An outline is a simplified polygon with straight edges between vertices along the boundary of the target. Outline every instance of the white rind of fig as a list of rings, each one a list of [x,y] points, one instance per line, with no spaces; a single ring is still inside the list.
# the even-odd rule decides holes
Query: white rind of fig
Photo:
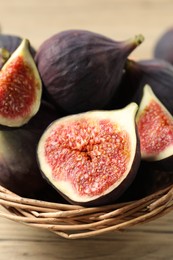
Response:
[[[140,152],[138,138],[136,132],[135,117],[138,107],[136,103],[132,103],[122,109],[109,111],[92,111],[81,113],[76,115],[72,115],[61,118],[53,122],[46,130],[43,134],[39,141],[38,146],[37,153],[39,166],[41,171],[43,175],[53,187],[57,190],[68,200],[73,203],[83,205],[97,205],[104,204],[108,202],[115,201],[116,197],[119,197],[122,192],[129,186],[133,179],[137,171],[139,165],[140,157]],[[128,137],[128,146],[130,153],[128,163],[127,163],[125,172],[120,176],[118,180],[100,194],[95,195],[89,194],[82,195],[78,194],[74,188],[72,183],[68,180],[59,180],[53,177],[53,173],[52,168],[47,159],[45,155],[45,145],[50,135],[55,131],[56,133],[56,127],[62,124],[65,125],[71,124],[73,122],[82,120],[83,118],[92,124],[92,122],[98,122],[101,120],[110,120],[112,125],[116,125],[115,132],[119,133],[124,131]],[[57,171],[59,170],[63,175],[63,170],[59,164]],[[105,149],[104,154],[105,152],[108,159],[109,157],[109,151]],[[113,191],[117,189],[118,192],[114,194]],[[82,140],[85,144],[86,139]],[[81,142],[79,145],[79,150],[80,148]],[[104,165],[102,170],[104,171]],[[127,180],[127,183],[124,181]],[[75,169],[75,163],[74,166]]]
[[[5,72],[14,61],[18,58],[22,58],[22,59],[24,63],[31,71],[29,77],[33,78],[34,88],[34,93],[30,93],[34,96],[34,100],[32,104],[28,107],[28,111],[23,115],[17,115],[12,117],[8,116],[4,116],[0,108],[0,125],[3,125],[9,127],[18,127],[23,125],[27,123],[38,111],[40,107],[41,98],[42,92],[42,83],[36,66],[32,56],[29,50],[29,44],[30,46],[29,40],[25,39],[23,39],[21,43],[18,47],[12,54],[5,64],[4,65],[1,70],[1,73]],[[1,103],[2,110],[11,108],[13,106],[16,111],[18,111],[21,109],[18,107],[15,108],[15,102],[17,98],[10,93],[10,90],[7,95],[10,96],[6,98],[10,99],[11,97],[11,103],[5,104],[5,100],[3,105],[2,101],[4,100],[0,101]],[[22,104],[22,96],[26,95],[22,92],[22,89],[19,94],[19,99],[21,99],[21,108],[27,106],[27,105],[24,101]],[[25,79],[20,80],[19,78],[20,83],[18,83],[22,85],[24,91],[27,84],[27,82],[25,85]],[[14,89],[17,85],[18,75],[17,74],[14,80],[15,82]],[[1,94],[1,79],[2,81],[1,76],[0,79],[0,92]],[[27,88],[31,90],[31,86],[28,85]],[[10,76],[10,69],[9,71],[9,78]],[[6,80],[11,81],[9,80],[8,79],[8,75]],[[2,100],[1,95],[0,95],[0,99]],[[5,109],[3,106],[6,105]],[[11,86],[13,86],[12,83]]]
[[[138,126],[141,116],[143,112],[150,103],[151,102],[153,101],[157,103],[168,119],[169,118],[172,122],[173,125],[173,117],[161,102],[156,96],[149,85],[145,85],[143,91],[143,96],[140,103],[138,111],[136,116],[136,120],[137,126]],[[173,155],[173,143],[170,143],[165,149],[158,153],[149,153],[145,152],[141,147],[141,157],[143,160],[150,161],[160,161],[169,157]],[[140,132],[139,134],[139,139],[140,137]],[[157,118],[156,119],[157,121]]]

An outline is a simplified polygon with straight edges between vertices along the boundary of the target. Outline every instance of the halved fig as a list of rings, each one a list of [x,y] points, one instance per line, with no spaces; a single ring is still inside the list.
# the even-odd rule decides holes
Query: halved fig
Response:
[[[0,73],[0,125],[3,125],[11,127],[17,127],[25,124],[38,112],[40,105],[42,90],[42,85],[40,77],[37,68],[33,59],[29,51],[29,41],[25,38],[20,45],[15,51],[4,65]]]
[[[159,162],[160,167],[161,165],[165,169],[173,169],[173,118],[170,113],[156,96],[149,85],[144,86],[144,91],[143,95],[136,118],[137,126],[140,140],[141,150],[141,155],[142,159],[146,161]]]
[[[91,111],[85,112],[75,115],[69,115],[53,122],[46,130],[40,139],[37,152],[39,165],[43,175],[51,185],[71,203],[90,206],[108,204],[114,202],[126,189],[132,182],[136,174],[140,161],[140,151],[138,139],[136,132],[135,121],[136,112],[138,107],[136,103],[132,103],[123,109],[111,111]]]

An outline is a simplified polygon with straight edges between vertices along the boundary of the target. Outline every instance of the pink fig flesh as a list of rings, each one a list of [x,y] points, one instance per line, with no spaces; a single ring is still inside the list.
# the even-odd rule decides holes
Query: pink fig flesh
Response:
[[[114,111],[92,111],[65,117],[53,122],[44,133],[39,141],[38,150],[38,159],[41,170],[46,179],[72,203],[84,205],[99,205],[112,202],[118,197],[131,182],[137,170],[139,163],[139,150],[134,121],[134,115],[137,105],[133,103],[125,109]],[[126,129],[127,121],[125,117],[125,112],[132,114],[128,123],[129,130]]]
[[[144,88],[144,93],[142,98],[136,118],[137,126],[140,140],[141,152],[141,157],[144,162],[149,165],[148,166],[154,170],[161,171],[169,172],[173,170],[173,121],[173,117],[166,108],[157,97],[152,90],[148,84]]]
[[[29,51],[29,40],[24,39],[21,44],[11,56],[2,68],[0,72],[0,125],[11,127],[18,127],[23,125],[27,123],[38,111],[40,106],[42,90],[42,83],[35,64],[33,59]]]
[[[12,118],[14,118],[20,115],[24,115],[28,113],[30,111],[28,111],[32,103],[35,99],[36,94],[34,90],[35,86],[34,78],[30,77],[31,72],[31,68],[25,65],[23,59],[20,57],[16,57],[5,70],[1,71],[0,76],[0,95],[1,99],[0,106],[0,111],[1,115]],[[22,97],[20,98],[21,94],[22,92]],[[28,85],[30,86],[28,89]],[[22,107],[22,111],[21,113],[21,109]]]

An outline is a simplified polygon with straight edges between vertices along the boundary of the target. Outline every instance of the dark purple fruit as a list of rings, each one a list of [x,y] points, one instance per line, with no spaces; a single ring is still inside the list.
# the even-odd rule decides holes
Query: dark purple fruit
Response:
[[[44,188],[46,184],[41,175],[37,163],[36,156],[36,152],[37,143],[39,138],[38,134],[25,130],[17,129],[19,130],[7,131],[0,131],[0,140],[1,144],[0,149],[0,185],[1,185],[15,193],[21,196],[31,197],[35,197],[35,194]]]
[[[46,130],[40,139],[38,146],[38,161],[44,177],[61,195],[71,203],[90,206],[108,204],[114,202],[127,189],[134,179],[140,162],[140,151],[138,139],[136,134],[135,119],[136,112],[138,107],[135,103],[131,103],[126,107],[120,110],[108,111],[91,111],[67,116],[53,122]]]
[[[8,59],[12,53],[16,50],[21,43],[23,39],[20,37],[15,35],[1,34],[0,35],[0,69]],[[36,52],[35,49],[31,46],[30,45],[30,50],[33,57],[34,57]]]
[[[166,171],[160,168],[155,168],[151,167],[151,162],[150,164],[145,162],[146,161],[141,161],[139,169],[133,182],[120,198],[119,200],[120,202],[124,202],[136,200],[143,198],[169,186],[173,184],[173,169],[170,171]]]
[[[32,131],[36,131],[34,130],[41,132],[51,123],[55,120],[61,117],[61,115],[56,109],[53,105],[48,102],[44,100],[42,100],[41,103],[39,110],[35,116],[31,118],[31,119],[28,123],[21,127],[23,129],[31,130]]]
[[[136,118],[137,127],[140,140],[141,156],[142,160],[149,162],[152,162],[151,167],[155,166],[159,169],[173,171],[173,118],[172,116],[165,107],[156,96],[148,84],[144,87],[144,91],[142,99],[140,103]]]
[[[29,51],[29,40],[24,39],[20,45],[11,56],[1,69],[0,74],[0,125],[11,127],[19,127],[27,123],[38,111],[40,106],[42,90],[42,84],[37,68],[33,59]]]
[[[13,192],[21,196],[36,198],[38,193],[39,194],[43,192],[49,193],[50,191],[49,185],[47,183],[43,178],[38,167],[36,152],[38,142],[41,135],[45,129],[51,122],[57,118],[56,112],[51,105],[47,104],[46,102],[42,102],[40,109],[37,115],[30,121],[28,126],[25,126],[25,129],[20,128],[18,129],[14,129],[11,131],[0,131],[0,185],[4,186],[4,187],[9,189]]]
[[[35,58],[37,66],[39,71],[48,96],[58,106],[68,113],[74,113],[83,112],[88,110],[99,109],[103,108],[109,101],[118,88],[122,75],[124,64],[128,55],[143,41],[143,36],[139,35],[126,41],[120,42],[115,41],[104,36],[93,32],[82,30],[68,30],[56,34],[45,41],[39,48]]]
[[[123,81],[121,83],[118,100],[120,106],[127,105],[125,104],[134,101],[139,104],[142,98],[143,94],[143,89],[146,84],[150,86],[155,94],[158,98],[169,111],[173,115],[173,101],[172,103],[173,97],[173,66],[169,63],[165,61],[156,59],[149,59],[147,60],[142,60],[137,62],[132,60],[128,60],[126,64],[125,72],[123,77]],[[114,98],[113,100],[116,105],[116,99]]]
[[[162,59],[169,62],[173,65],[173,27],[171,27],[162,34],[157,41],[154,47],[154,57],[157,58]]]

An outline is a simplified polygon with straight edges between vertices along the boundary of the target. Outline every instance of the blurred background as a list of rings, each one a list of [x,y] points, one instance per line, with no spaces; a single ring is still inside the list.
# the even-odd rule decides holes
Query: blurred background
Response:
[[[34,47],[38,48],[43,41],[52,35],[60,31],[68,29],[85,29],[104,34],[117,40],[123,40],[140,33],[144,35],[146,41],[132,54],[136,58],[146,58],[151,57],[154,45],[156,41],[164,31],[173,25],[172,11],[173,11],[173,0],[86,0],[72,0],[74,1],[66,0],[19,0],[7,1],[0,0],[0,18],[1,32],[3,33],[16,34],[29,39]]]

